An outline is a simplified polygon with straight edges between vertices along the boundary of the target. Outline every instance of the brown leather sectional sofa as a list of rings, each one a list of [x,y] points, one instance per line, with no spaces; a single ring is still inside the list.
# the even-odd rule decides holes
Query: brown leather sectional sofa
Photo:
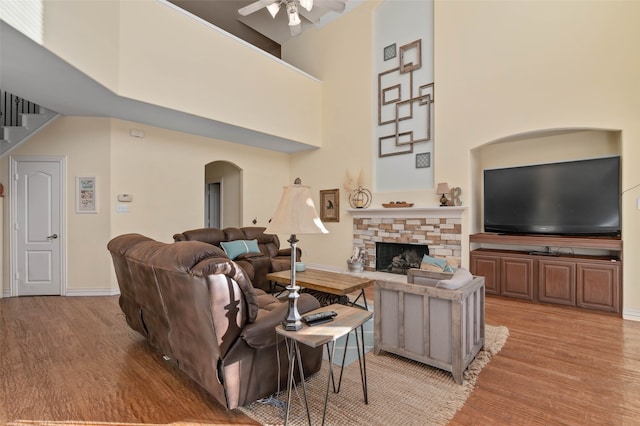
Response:
[[[266,227],[251,227],[235,228],[231,227],[226,229],[208,228],[203,228],[190,230],[179,233],[173,235],[174,241],[199,241],[211,244],[222,249],[221,243],[226,242],[245,240],[256,240],[261,253],[246,253],[240,255],[233,260],[243,268],[254,287],[269,292],[274,292],[274,287],[266,277],[267,273],[289,270],[291,266],[291,248],[280,248],[280,241],[277,235],[264,233]],[[296,261],[300,261],[302,253],[300,248],[296,249]]]
[[[219,248],[203,242],[189,241],[166,244],[138,234],[125,234],[114,238],[108,243],[121,293],[119,303],[129,326],[144,336],[163,354],[171,358],[175,365],[209,392],[228,410],[245,405],[283,389],[287,378],[287,357],[285,343],[277,339],[275,328],[286,315],[288,305],[259,289],[254,288],[242,269]],[[321,348],[313,349],[301,346],[305,377],[318,371],[322,360]],[[298,300],[298,309],[302,314],[320,307],[318,300],[309,295],[301,294]]]

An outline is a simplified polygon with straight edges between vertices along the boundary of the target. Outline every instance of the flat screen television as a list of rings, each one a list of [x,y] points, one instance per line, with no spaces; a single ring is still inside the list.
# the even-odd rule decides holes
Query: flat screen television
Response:
[[[484,232],[519,234],[537,234],[583,236],[618,236],[621,231],[620,196],[620,156],[516,167],[484,170]]]

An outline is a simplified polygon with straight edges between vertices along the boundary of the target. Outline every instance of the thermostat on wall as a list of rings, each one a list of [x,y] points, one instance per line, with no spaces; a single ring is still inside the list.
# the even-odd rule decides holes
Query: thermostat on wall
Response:
[[[118,196],[117,197],[119,202],[132,202],[132,194],[118,194]]]

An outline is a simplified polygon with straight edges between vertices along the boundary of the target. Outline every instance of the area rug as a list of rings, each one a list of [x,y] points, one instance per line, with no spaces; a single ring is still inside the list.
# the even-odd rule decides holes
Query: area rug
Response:
[[[357,362],[345,367],[342,386],[338,395],[330,391],[326,424],[333,425],[445,425],[451,420],[472,392],[481,369],[489,362],[492,356],[498,353],[506,342],[509,332],[506,327],[485,325],[485,345],[464,373],[464,382],[461,386],[455,383],[450,373],[385,352],[375,356],[371,351],[366,357],[369,405],[364,405],[360,374]],[[239,410],[264,425],[284,425],[284,411],[285,391],[274,399],[253,403]],[[324,361],[321,370],[307,381],[307,396],[311,410],[312,424],[321,424],[328,369],[328,363]],[[301,403],[302,387],[298,386],[291,405],[289,425],[308,425],[306,413]]]

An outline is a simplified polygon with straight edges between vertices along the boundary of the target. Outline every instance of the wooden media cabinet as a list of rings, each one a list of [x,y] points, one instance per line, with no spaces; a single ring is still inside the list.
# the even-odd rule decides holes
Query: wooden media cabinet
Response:
[[[619,257],[622,250],[622,242],[621,238],[513,235],[506,235],[487,233],[470,235],[470,243],[501,246],[497,248],[481,247],[470,251],[470,267],[472,274],[485,277],[485,293],[523,299],[535,302],[559,304],[620,314],[622,293],[622,263]],[[530,245],[562,248],[548,253],[508,248],[512,245],[525,246]],[[609,255],[599,255],[571,254],[574,248],[596,249],[609,252]]]

